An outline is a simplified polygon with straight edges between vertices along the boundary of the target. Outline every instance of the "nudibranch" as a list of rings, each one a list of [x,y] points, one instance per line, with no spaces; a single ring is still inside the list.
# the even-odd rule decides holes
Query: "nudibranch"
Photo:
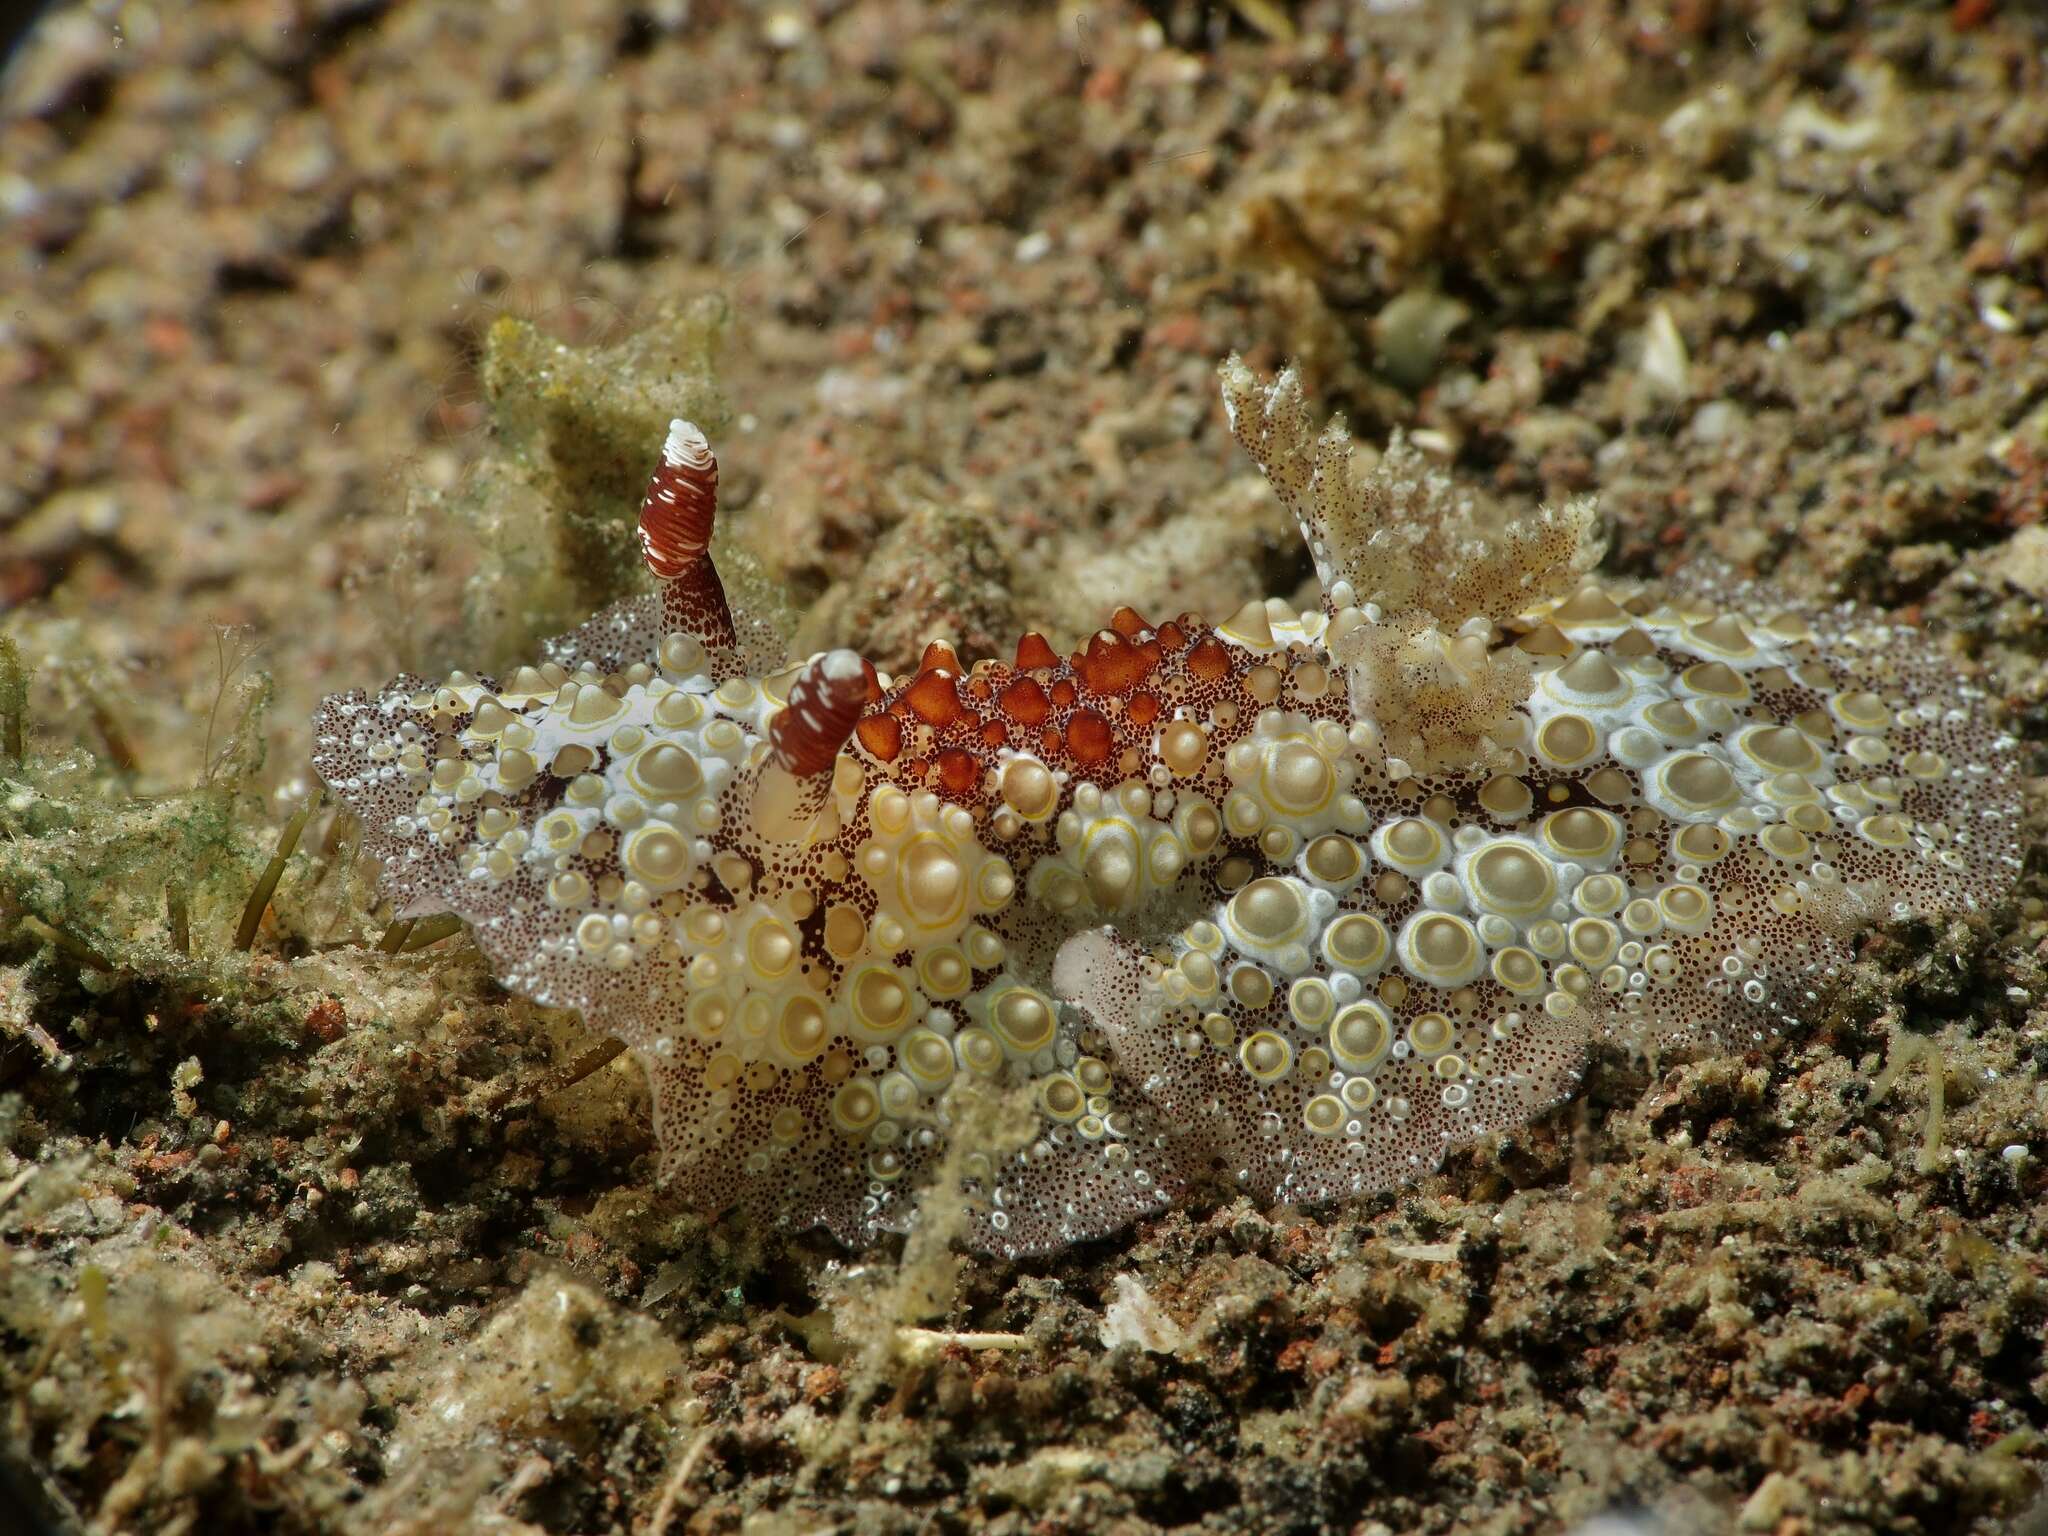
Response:
[[[675,421],[640,512],[642,550],[659,589],[602,613],[505,677],[412,678],[328,698],[317,713],[317,770],[358,817],[398,914],[459,913],[506,986],[628,1043],[650,1075],[662,1176],[707,1211],[740,1203],[859,1242],[913,1221],[921,1178],[960,1178],[976,1243],[1015,1256],[1110,1232],[1215,1179],[1269,1201],[1323,1200],[1413,1180],[1480,1133],[1513,1130],[1572,1090],[1594,1036],[1740,1047],[1794,1024],[1872,921],[1985,907],[2009,890],[2019,863],[2014,743],[1991,724],[1988,702],[1920,631],[1846,606],[1800,612],[1730,578],[1659,598],[1603,589],[1590,503],[1504,518],[1460,494],[1397,439],[1368,467],[1337,422],[1317,434],[1292,371],[1263,383],[1234,357],[1222,370],[1231,427],[1300,524],[1323,588],[1318,610],[1255,600],[1219,624],[1185,614],[1157,625],[1126,607],[1069,655],[1027,633],[1010,663],[963,661],[934,641],[911,677],[891,680],[845,649],[785,667],[775,638],[729,607],[709,552],[718,471],[703,434]],[[1028,1103],[1033,1133],[996,1135],[976,1081]]]

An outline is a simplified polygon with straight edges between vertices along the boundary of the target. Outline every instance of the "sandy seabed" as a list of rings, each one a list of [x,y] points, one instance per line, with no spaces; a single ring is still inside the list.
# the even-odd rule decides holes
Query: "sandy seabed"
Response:
[[[936,635],[987,655],[1030,626],[1072,643],[1116,607],[1226,614],[1250,595],[1312,591],[1300,540],[1222,421],[1216,360],[1290,361],[1365,442],[1402,426],[1459,477],[1511,503],[1598,494],[1616,578],[1654,580],[1710,555],[1806,601],[1865,600],[1941,628],[2041,773],[2048,734],[2048,22],[2026,4],[1762,3],[957,5],[249,2],[57,5],[20,45],[0,94],[0,616],[28,674],[22,758],[0,755],[0,1480],[32,1530],[112,1532],[1537,1532],[1995,1532],[2025,1528],[2048,1453],[2048,1143],[2040,795],[2014,899],[1987,917],[1873,935],[1809,1033],[1736,1058],[1595,1060],[1583,1095],[1516,1138],[1467,1150],[1414,1190],[1301,1212],[1209,1198],[1118,1238],[1023,1264],[708,1223],[652,1187],[644,1089],[626,1057],[563,1089],[592,1038],[497,987],[460,934],[393,953],[346,823],[316,807],[246,943],[241,921],[308,779],[313,701],[405,668],[501,667],[636,581],[628,528],[652,422],[684,408],[718,435],[730,579],[805,651],[845,643],[896,669]]]

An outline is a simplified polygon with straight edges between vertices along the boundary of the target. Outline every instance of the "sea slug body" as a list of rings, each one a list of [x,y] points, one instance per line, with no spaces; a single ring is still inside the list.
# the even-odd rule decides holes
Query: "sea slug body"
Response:
[[[614,606],[505,677],[399,678],[378,693],[329,696],[316,717],[318,772],[359,818],[400,916],[459,913],[506,986],[626,1041],[650,1072],[663,1177],[708,1211],[741,1201],[857,1242],[915,1219],[914,1192],[951,1142],[981,1247],[1024,1254],[1111,1232],[1216,1175],[1265,1200],[1327,1199],[1414,1179],[1480,1133],[1514,1129],[1573,1089],[1591,1038],[1740,1045],[1792,1025],[1871,921],[1985,907],[2009,890],[2019,866],[2014,744],[1989,722],[1986,702],[1921,632],[1848,607],[1799,612],[1731,580],[1665,598],[1623,597],[1590,580],[1599,551],[1589,503],[1503,520],[1461,496],[1398,441],[1362,469],[1340,424],[1315,433],[1293,373],[1263,383],[1234,358],[1222,370],[1232,427],[1302,526],[1324,593],[1317,611],[1254,601],[1218,625],[1187,614],[1156,624],[1126,608],[1070,655],[1029,633],[1010,662],[966,665],[941,642],[901,681],[840,650],[785,668],[773,638],[729,607],[708,553],[718,470],[702,433],[675,422],[640,513],[642,549],[661,590]],[[961,1079],[1029,1092],[1038,1128],[1021,1148],[993,1140],[950,1090]]]

